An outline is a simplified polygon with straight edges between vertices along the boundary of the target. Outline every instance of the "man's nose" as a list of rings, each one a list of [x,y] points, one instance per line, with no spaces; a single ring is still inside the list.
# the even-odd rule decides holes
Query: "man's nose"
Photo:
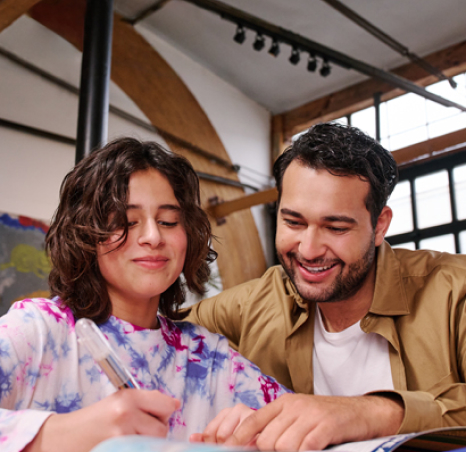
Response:
[[[323,257],[327,249],[327,246],[323,235],[317,228],[309,227],[300,234],[300,239],[298,247],[298,250],[301,257],[309,261],[314,259]]]

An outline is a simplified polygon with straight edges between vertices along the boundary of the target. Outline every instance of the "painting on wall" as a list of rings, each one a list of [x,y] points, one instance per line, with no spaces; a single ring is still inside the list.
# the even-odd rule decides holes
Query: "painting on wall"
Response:
[[[24,298],[43,297],[49,297],[48,282],[48,275],[50,271],[50,263],[45,251],[45,237],[48,227],[45,223],[25,216],[16,216],[0,212],[0,315],[6,313],[13,302]]]

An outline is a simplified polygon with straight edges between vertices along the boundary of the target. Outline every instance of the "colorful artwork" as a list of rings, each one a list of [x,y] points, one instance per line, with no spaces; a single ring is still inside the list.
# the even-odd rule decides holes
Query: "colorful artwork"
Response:
[[[6,313],[12,302],[20,299],[32,297],[48,297],[48,275],[50,271],[50,263],[44,250],[44,241],[48,226],[43,222],[22,216],[13,216],[6,213],[0,213],[0,315]]]

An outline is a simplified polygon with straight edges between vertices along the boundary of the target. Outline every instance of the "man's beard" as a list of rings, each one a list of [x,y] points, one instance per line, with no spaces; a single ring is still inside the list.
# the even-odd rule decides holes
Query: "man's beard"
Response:
[[[315,283],[316,287],[318,283],[305,282],[300,284],[296,274],[297,269],[291,264],[298,261],[296,253],[290,252],[286,254],[289,264],[286,263],[282,255],[278,256],[281,263],[285,271],[293,283],[302,299],[308,303],[312,302],[316,303],[337,302],[345,300],[357,293],[364,283],[372,267],[375,257],[375,235],[373,235],[369,244],[363,256],[359,260],[348,265],[348,271],[345,276],[343,272],[347,264],[338,259],[330,261],[322,259],[317,259],[305,262],[310,265],[313,264],[323,266],[340,264],[341,268],[340,272],[330,286],[320,294],[312,295],[312,291],[306,290]]]

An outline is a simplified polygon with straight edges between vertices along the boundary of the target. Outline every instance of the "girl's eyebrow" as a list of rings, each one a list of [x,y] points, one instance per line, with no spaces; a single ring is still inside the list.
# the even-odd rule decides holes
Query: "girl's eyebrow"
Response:
[[[181,211],[181,207],[177,205],[171,204],[165,204],[158,207],[159,209],[166,210]],[[132,210],[139,209],[139,210],[143,208],[141,205],[137,204],[129,204],[126,209],[127,210]]]

